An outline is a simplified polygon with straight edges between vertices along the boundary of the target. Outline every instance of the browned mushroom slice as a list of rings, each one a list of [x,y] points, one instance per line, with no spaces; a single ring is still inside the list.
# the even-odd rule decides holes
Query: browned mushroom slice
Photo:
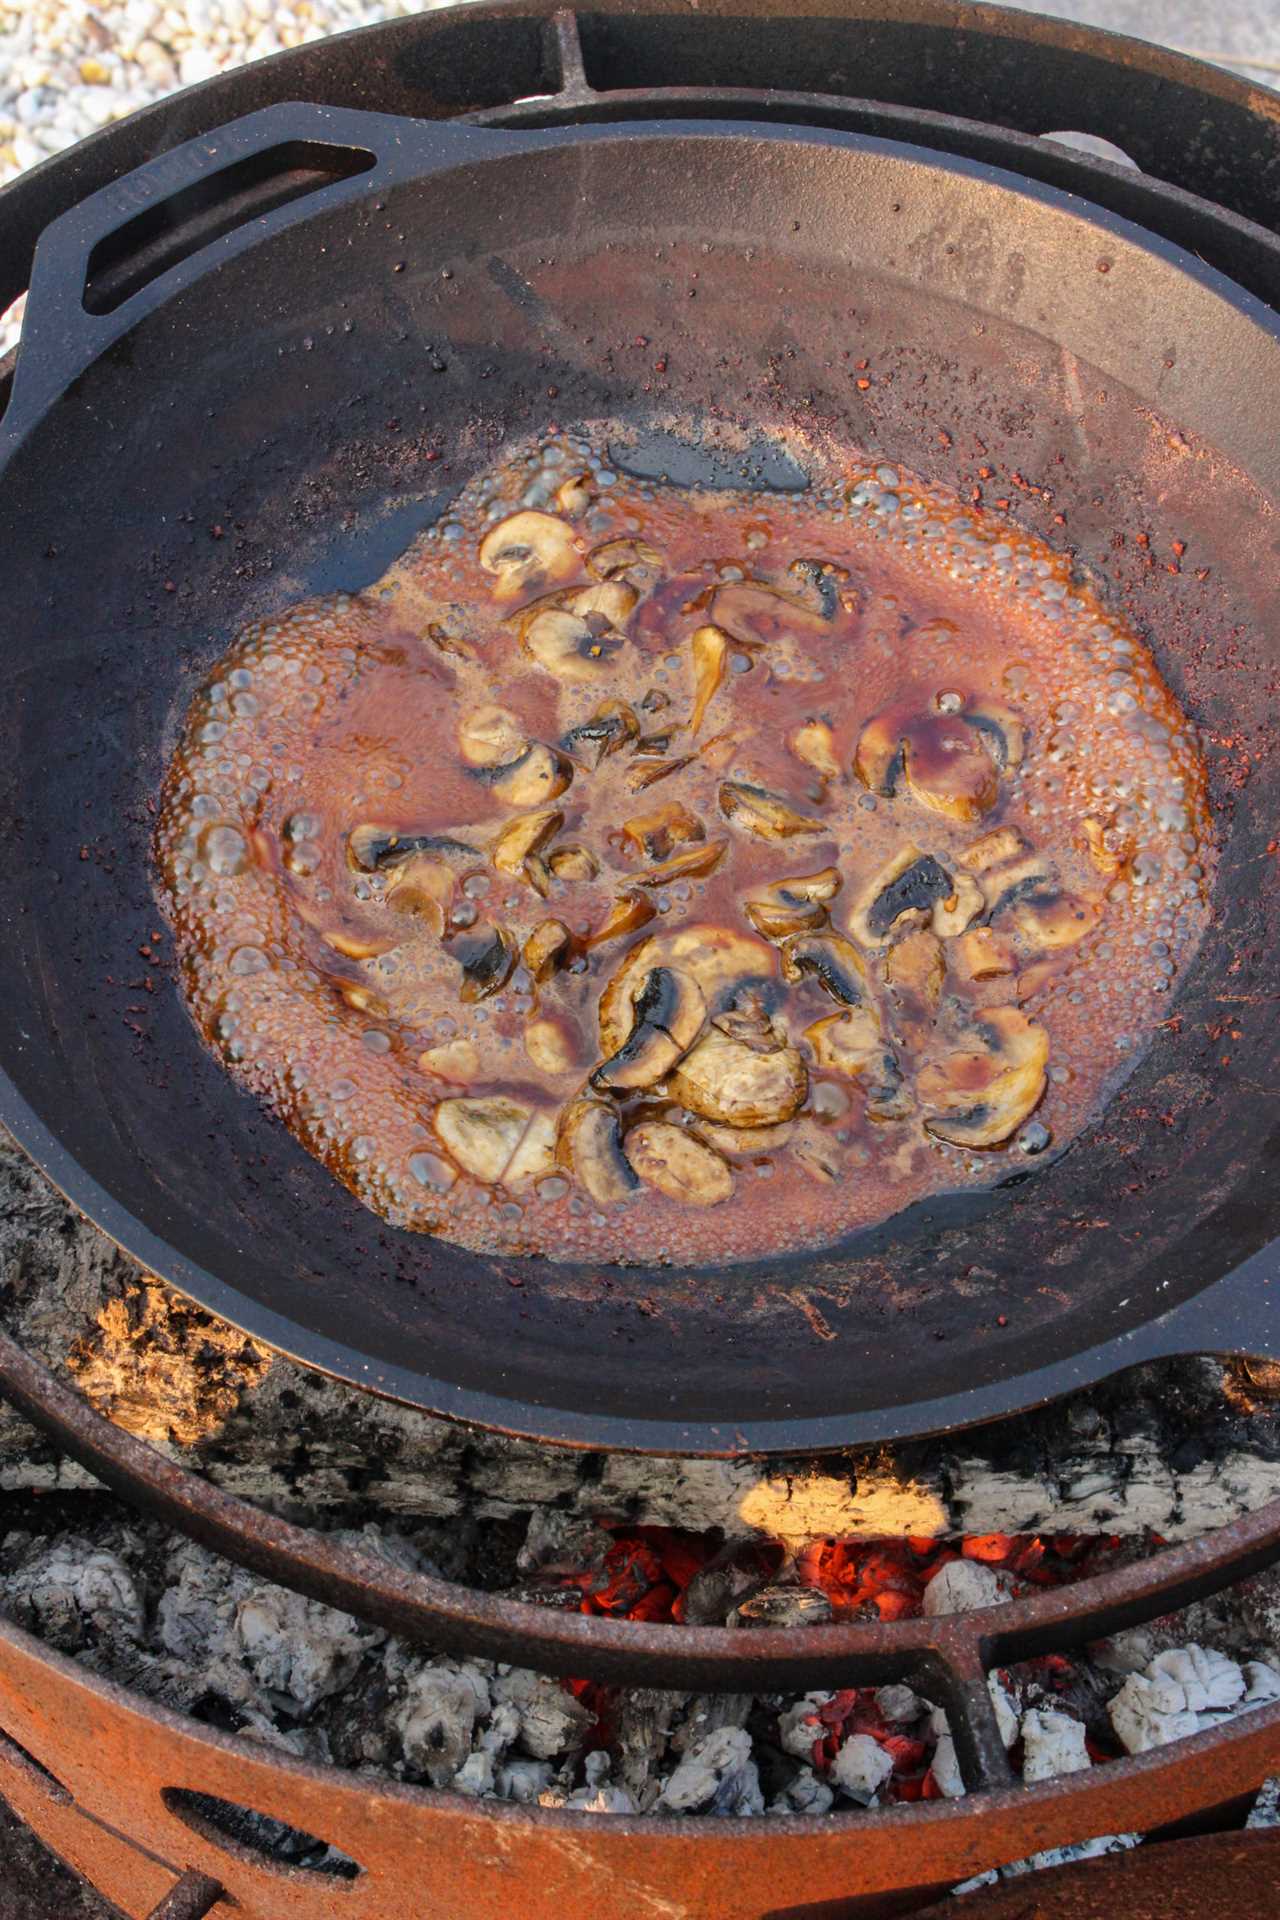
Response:
[[[681,1127],[662,1121],[644,1121],[629,1130],[624,1141],[626,1156],[640,1179],[672,1199],[687,1205],[713,1206],[730,1198],[734,1184],[731,1170],[719,1154]]]
[[[834,1184],[840,1175],[841,1165],[839,1145],[827,1130],[811,1119],[805,1119],[798,1123],[789,1145],[789,1153],[799,1167],[812,1178],[823,1184]]]
[[[967,931],[956,942],[956,958],[958,970],[962,976],[976,982],[982,982],[1016,973],[1018,964],[1017,956],[1011,944],[1003,935],[988,927],[979,927]]]
[[[1070,893],[1050,889],[1035,891],[1012,904],[1012,917],[1020,935],[1026,944],[1041,952],[1051,952],[1075,945],[1097,926],[1100,910],[1095,902]]]
[[[695,1042],[707,1017],[704,998],[693,975],[659,966],[648,973],[633,1003],[633,1026],[627,1041],[591,1075],[593,1086],[606,1091],[630,1091],[651,1087],[663,1080]]]
[[[699,748],[697,757],[706,768],[713,772],[723,772],[736,758],[741,747],[759,731],[754,725],[744,724],[727,730],[710,738]]]
[[[536,885],[537,876],[527,874],[527,867],[531,860],[563,824],[564,814],[553,807],[545,807],[511,822],[498,834],[489,853],[493,864],[498,871],[513,877],[527,876]],[[537,887],[538,891],[545,892],[545,887]]]
[[[1132,862],[1134,851],[1134,838],[1114,824],[1096,816],[1088,816],[1082,823],[1084,836],[1091,860],[1099,872],[1110,879],[1125,871]]]
[[[441,1043],[420,1053],[418,1057],[418,1066],[424,1071],[455,1084],[466,1085],[475,1080],[480,1073],[480,1057],[475,1044],[465,1036]]]
[[[500,1095],[480,1098],[459,1098],[442,1101],[435,1111],[434,1122],[436,1132],[458,1166],[487,1185],[499,1181],[523,1139],[532,1117],[531,1107]]]
[[[957,1046],[922,1068],[916,1084],[929,1132],[953,1144],[978,1148],[995,1146],[1007,1140],[1038,1104],[1045,1088],[1048,1039],[1044,1029],[1013,1006],[985,1009],[959,1037]]]
[[[968,727],[979,734],[986,749],[1002,773],[1020,764],[1025,754],[1025,729],[1020,717],[1007,707],[986,696],[981,696],[966,702],[959,716]]]
[[[599,863],[587,848],[574,844],[556,848],[548,856],[548,865],[555,878],[568,882],[590,881],[599,874]]]
[[[567,603],[570,611],[590,624],[599,631],[610,629],[622,630],[635,607],[639,597],[635,587],[621,579],[613,579],[583,588],[573,593]]]
[[[535,743],[520,759],[492,774],[480,774],[502,804],[512,807],[529,808],[554,800],[566,791],[572,781],[573,767],[567,757],[542,743]]]
[[[570,579],[579,568],[580,558],[573,530],[563,520],[541,512],[526,509],[510,516],[489,531],[480,544],[478,555],[481,568],[495,576],[494,597],[510,601],[545,583]]]
[[[1019,763],[1023,753],[1023,728],[1015,715],[993,701],[976,700],[960,710],[927,713],[903,705],[884,711],[866,725],[859,740],[853,769],[858,778],[874,792],[891,798],[902,783],[918,803],[951,818],[972,821],[991,809],[998,795],[999,773]]]
[[[798,933],[822,928],[828,920],[827,910],[820,901],[790,899],[778,897],[772,893],[764,898],[746,900],[743,910],[751,923],[767,940],[780,941]]]
[[[736,1127],[723,1125],[699,1118],[696,1123],[697,1136],[724,1155],[747,1156],[776,1152],[786,1145],[794,1130],[794,1121],[756,1127]]]
[[[884,1062],[886,1050],[879,1020],[872,1008],[864,1004],[826,1016],[806,1028],[803,1037],[812,1049],[815,1061],[822,1068],[855,1078],[878,1072]]]
[[[346,958],[358,960],[378,958],[390,952],[400,943],[399,936],[378,935],[345,929],[321,930],[321,938],[330,949]]]
[[[881,869],[856,902],[848,923],[855,938],[864,946],[875,949],[887,945],[900,932],[929,918],[936,904],[953,896],[953,881],[938,861],[909,843]]]
[[[534,1111],[522,1137],[501,1175],[502,1184],[509,1189],[516,1190],[553,1172],[557,1163],[557,1143],[558,1129],[556,1115],[545,1111]]]
[[[647,587],[657,576],[663,565],[662,555],[648,542],[637,538],[618,538],[606,542],[593,549],[587,556],[587,570],[598,580],[610,580],[622,577],[641,587]]]
[[[610,1056],[622,1045],[632,1030],[634,1001],[650,969],[664,965],[690,973],[699,985],[709,1010],[716,1014],[752,982],[770,981],[775,975],[774,951],[760,940],[733,927],[697,922],[666,932],[655,934],[636,944],[602,993],[598,1011],[602,1053]]]
[[[654,917],[656,910],[652,902],[640,893],[630,891],[617,895],[604,920],[586,939],[585,945],[592,948],[637,930]]]
[[[474,859],[478,851],[476,846],[445,834],[403,833],[393,829],[361,824],[352,830],[347,841],[347,863],[356,870],[366,872],[387,872],[418,854],[428,854],[444,860]]]
[[[711,606],[711,619],[741,645],[748,647],[765,645],[787,633],[826,633],[828,625],[826,617],[799,597],[760,581],[744,580],[717,587]]]
[[[1011,862],[1028,850],[1028,844],[1017,827],[1009,825],[991,831],[973,843],[958,856],[960,864],[975,874],[982,875],[991,869]]]
[[[499,991],[506,983],[515,967],[518,956],[515,941],[505,928],[481,922],[475,927],[454,934],[446,943],[446,949],[462,968],[461,998],[467,1002],[475,1002]]]
[[[375,1019],[385,1019],[390,1017],[391,1009],[387,1001],[362,983],[354,982],[339,982],[338,989],[343,999],[355,1010],[366,1014]]]
[[[616,669],[613,657],[620,643],[617,634],[611,636],[607,626],[599,630],[594,622],[566,608],[549,608],[536,614],[522,630],[522,644],[536,662],[562,682],[577,684],[606,683],[614,677]]]
[[[693,845],[650,868],[634,875],[637,884],[652,889],[663,887],[678,879],[703,878],[711,874],[720,864],[728,848],[728,841],[723,839]]]
[[[947,898],[936,901],[932,910],[931,922],[934,933],[942,939],[952,938],[963,933],[977,916],[985,910],[985,899],[979,882],[970,874],[962,872],[951,877],[951,891]]]
[[[856,1005],[862,1000],[865,975],[865,961],[851,942],[830,931],[798,934],[786,941],[780,952],[783,978],[794,983],[806,977],[814,977],[828,994],[845,1005]]]
[[[524,1032],[525,1049],[532,1064],[542,1072],[552,1076],[574,1071],[580,1064],[583,1052],[582,1038],[571,1021],[563,1015],[544,1014],[529,1023]]]
[[[834,573],[827,563],[811,558],[800,557],[794,560],[788,566],[788,574],[799,584],[796,596],[809,611],[816,614],[826,623],[830,623],[835,617],[840,607],[839,585]]]
[[[613,1206],[625,1200],[638,1188],[639,1182],[623,1151],[617,1115],[610,1105],[588,1098],[580,1098],[569,1105],[562,1119],[558,1147],[559,1162],[570,1170],[591,1199],[599,1206]]]
[[[593,475],[589,469],[569,476],[557,489],[555,499],[559,511],[570,519],[577,519],[587,512],[596,496],[597,491]]]
[[[567,959],[572,945],[572,938],[569,928],[559,919],[547,919],[537,924],[525,941],[522,956],[524,964],[535,982],[541,984]]]
[[[588,720],[578,725],[565,735],[562,743],[567,752],[588,760],[593,767],[598,767],[602,761],[639,736],[640,723],[632,708],[624,702],[612,700],[602,704]]]
[[[1049,864],[1037,854],[1030,854],[1007,865],[988,869],[979,877],[989,913],[992,918],[1011,908],[1017,903],[1034,895],[1051,894],[1054,890],[1054,878]]]
[[[666,859],[679,846],[705,840],[705,827],[699,818],[678,802],[671,802],[630,818],[622,823],[621,834],[635,853],[654,860]]]
[[[911,932],[889,949],[885,962],[885,978],[897,995],[917,1002],[923,1010],[937,1007],[941,994],[946,968],[946,961],[941,941],[933,931],[921,928]]]
[[[838,778],[840,770],[831,729],[824,721],[811,719],[806,721],[788,737],[788,746],[793,755],[817,772],[823,778],[829,780]]]
[[[694,630],[690,642],[695,681],[694,701],[688,725],[690,735],[696,737],[709,704],[723,682],[731,639],[720,627],[706,623]]]
[[[480,768],[507,767],[522,757],[529,747],[529,742],[522,724],[512,712],[498,705],[485,705],[464,715],[459,727],[459,746],[463,758],[469,766]]]
[[[789,1120],[803,1104],[808,1084],[807,1070],[797,1050],[780,1035],[769,1033],[767,1046],[758,1037],[751,1040],[730,1035],[714,1024],[681,1062],[671,1080],[672,1095],[688,1110],[720,1124],[756,1126]]]
[[[754,837],[769,842],[776,842],[798,836],[824,833],[828,830],[821,821],[800,813],[783,798],[765,789],[742,782],[729,781],[721,784],[718,797],[721,810],[732,825]]]
[[[454,875],[444,863],[431,855],[419,853],[412,856],[391,871],[386,888],[386,902],[394,911],[410,913],[422,919],[438,937],[442,933],[454,894]]]
[[[632,792],[639,793],[679,772],[691,763],[695,756],[688,754],[671,759],[663,759],[655,762],[637,764],[627,774],[627,785]]]

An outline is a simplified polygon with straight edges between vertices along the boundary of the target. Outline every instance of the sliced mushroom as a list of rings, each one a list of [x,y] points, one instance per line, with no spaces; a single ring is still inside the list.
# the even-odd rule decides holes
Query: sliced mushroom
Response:
[[[660,760],[651,764],[640,764],[633,767],[627,775],[627,785],[632,792],[638,793],[679,772],[691,763],[695,756],[688,754],[672,759]]]
[[[467,857],[474,859],[478,851],[477,847],[448,835],[405,833],[371,825],[360,825],[351,831],[347,844],[348,864],[357,870],[366,872],[387,871],[418,854],[431,854],[445,859]]]
[[[968,930],[956,941],[956,958],[958,970],[962,976],[977,983],[1015,974],[1018,966],[1017,955],[1009,941],[1001,934],[987,926]]]
[[[814,977],[829,995],[845,1005],[856,1005],[862,1000],[865,975],[865,962],[855,945],[832,931],[798,934],[786,941],[781,949],[782,978],[794,983],[806,977]]]
[[[871,791],[892,798],[901,781],[917,802],[950,818],[973,821],[992,808],[998,795],[999,773],[1019,763],[1023,752],[1023,730],[1015,714],[991,701],[977,700],[959,709],[925,714],[904,705],[884,711],[867,724],[860,737],[854,763],[855,774]]]
[[[994,830],[982,836],[958,856],[960,865],[981,876],[990,869],[1010,862],[1028,850],[1028,844],[1017,827],[1009,825]]]
[[[655,934],[636,944],[601,994],[598,1012],[602,1052],[607,1056],[616,1052],[632,1031],[634,1002],[646,976],[653,967],[666,966],[693,974],[710,1012],[716,1015],[753,982],[769,982],[776,972],[773,952],[766,944],[736,928],[696,922],[668,932]]]
[[[557,1152],[560,1164],[567,1166],[590,1197],[599,1206],[613,1206],[627,1199],[640,1184],[623,1151],[617,1115],[610,1105],[588,1098],[581,1098],[570,1104],[562,1118]]]
[[[548,919],[538,923],[525,940],[522,955],[523,963],[535,982],[541,984],[567,959],[573,944],[569,928],[559,919]]]
[[[604,920],[587,938],[585,944],[592,948],[637,930],[654,917],[656,910],[652,902],[641,893],[627,891],[616,897]]]
[[[589,469],[568,477],[556,490],[555,500],[559,511],[570,519],[577,519],[587,512],[596,496],[594,477]]]
[[[469,766],[483,768],[508,767],[528,750],[529,743],[523,726],[513,713],[499,705],[487,705],[474,710],[464,716],[459,728],[459,745],[462,756]]]
[[[606,682],[614,677],[615,668],[612,657],[619,643],[617,637],[609,638],[585,618],[567,609],[550,608],[536,614],[522,631],[523,645],[537,663],[563,682],[589,684]]]
[[[462,968],[461,998],[468,1003],[483,999],[499,991],[506,983],[515,967],[518,956],[515,941],[505,928],[481,922],[475,927],[454,934],[446,943],[446,949]]]
[[[663,887],[678,879],[705,878],[718,867],[728,849],[728,840],[721,839],[693,845],[650,868],[635,875],[637,884],[652,889]]]
[[[633,1003],[633,1024],[629,1037],[619,1049],[592,1074],[592,1085],[607,1091],[631,1091],[654,1086],[670,1072],[698,1038],[706,1019],[706,1003],[695,979],[688,973],[665,967],[656,967],[647,974]]]
[[[967,726],[981,734],[984,745],[1000,771],[1004,772],[1020,764],[1025,754],[1025,732],[1023,722],[1012,710],[984,695],[967,702],[961,712],[961,717]]]
[[[744,902],[744,912],[757,931],[772,941],[780,941],[803,931],[814,931],[824,926],[828,918],[826,909],[819,901],[798,901],[779,898],[772,895]]]
[[[908,934],[889,949],[885,962],[885,978],[897,994],[915,1000],[924,1010],[936,1007],[940,998],[946,969],[946,960],[941,942],[933,931],[921,928]]]
[[[735,781],[721,783],[718,796],[721,811],[734,826],[756,838],[769,842],[776,842],[798,836],[828,832],[822,822],[800,813],[781,797],[757,786]]]
[[[886,1048],[878,1018],[872,1008],[864,1004],[822,1018],[807,1028],[803,1037],[811,1048],[816,1062],[821,1068],[855,1078],[879,1072],[886,1058]]]
[[[1035,895],[1050,894],[1054,891],[1054,878],[1049,864],[1037,854],[1029,854],[1024,858],[1004,866],[989,869],[979,877],[989,912],[992,918],[1011,908],[1018,902]]]
[[[826,617],[799,597],[761,581],[745,580],[718,586],[712,600],[711,617],[716,624],[726,630],[738,644],[747,647],[767,645],[769,641],[788,633],[825,633],[828,625]]]
[[[532,1064],[542,1072],[551,1075],[563,1074],[574,1070],[580,1064],[583,1049],[581,1036],[571,1022],[563,1015],[541,1015],[526,1026],[524,1034],[525,1049]]]
[[[597,876],[600,870],[598,862],[588,849],[576,844],[555,848],[548,856],[548,865],[555,878],[568,882],[589,881]]]
[[[330,949],[346,958],[360,960],[379,958],[392,950],[399,942],[399,936],[390,936],[359,933],[344,929],[321,930],[321,938]]]
[[[532,859],[563,824],[564,814],[553,807],[545,807],[513,821],[503,828],[493,843],[490,853],[491,862],[498,871],[513,877],[529,877],[536,886],[537,874],[530,875],[527,870]]]
[[[834,1184],[840,1176],[841,1163],[838,1144],[828,1131],[809,1118],[798,1123],[789,1145],[789,1151],[796,1163],[809,1176],[823,1184]]]
[[[531,808],[556,799],[568,789],[573,777],[572,763],[566,756],[542,743],[534,743],[519,760],[492,772],[477,770],[477,776],[485,781],[502,804],[514,808]]]
[[[713,772],[722,772],[733,762],[742,746],[759,730],[751,725],[741,725],[716,735],[706,741],[698,751],[698,758],[707,769]]]
[[[502,1184],[510,1189],[517,1189],[553,1172],[557,1163],[557,1120],[555,1114],[535,1110],[522,1137],[501,1175]]]
[[[366,1014],[375,1019],[385,1019],[390,1017],[391,1009],[388,1002],[365,985],[355,982],[340,982],[338,989],[343,999],[355,1010]]]
[[[811,719],[806,721],[788,737],[788,746],[793,755],[817,772],[823,779],[832,780],[839,776],[840,768],[830,727],[820,720]]]
[[[636,815],[623,822],[620,833],[636,853],[650,859],[666,859],[679,846],[705,840],[705,826],[701,820],[680,803],[672,802],[645,813]]]
[[[648,542],[635,538],[618,538],[606,542],[592,550],[587,557],[587,569],[596,579],[607,580],[625,576],[638,583],[646,583],[658,574],[663,564],[662,555]]]
[[[430,854],[420,853],[412,856],[391,871],[386,890],[387,905],[395,911],[411,913],[421,918],[437,936],[442,934],[453,898],[455,877],[444,863]]]
[[[720,1124],[750,1126],[772,1124],[790,1119],[802,1105],[808,1088],[807,1070],[798,1051],[782,1037],[772,1033],[769,1047],[730,1035],[714,1024],[683,1059],[671,1080],[672,1095],[688,1110]]]
[[[796,1124],[792,1121],[757,1127],[739,1127],[725,1126],[703,1119],[696,1119],[697,1135],[722,1154],[746,1156],[780,1151],[791,1136]]]
[[[602,704],[588,720],[573,728],[564,738],[562,744],[567,751],[579,757],[588,758],[592,767],[597,767],[608,757],[639,736],[640,723],[632,708],[624,702],[613,700]]]
[[[996,1146],[1009,1138],[1034,1109],[1044,1092],[1048,1054],[1048,1034],[1016,1007],[1004,1006],[984,1010],[959,1037],[960,1044],[920,1070],[917,1085],[928,1132],[953,1144],[977,1148]]]
[[[639,1178],[677,1202],[711,1207],[730,1198],[734,1184],[731,1170],[719,1154],[681,1127],[662,1121],[644,1121],[628,1131],[624,1142],[626,1156]]]
[[[936,904],[951,897],[954,890],[951,878],[935,858],[909,843],[881,869],[856,902],[849,920],[850,931],[861,944],[872,949],[885,946],[906,926],[919,924],[930,917]]]
[[[487,1185],[499,1181],[520,1144],[532,1117],[531,1107],[502,1096],[488,1096],[480,1098],[452,1098],[441,1102],[434,1115],[435,1131],[459,1167]]]
[[[1096,816],[1088,816],[1083,821],[1083,832],[1090,858],[1099,872],[1110,879],[1125,871],[1132,862],[1134,851],[1134,838],[1114,824]]]
[[[1039,952],[1052,952],[1075,945],[1094,929],[1100,916],[1100,909],[1095,902],[1073,894],[1055,890],[1034,891],[1012,905],[1012,918],[1024,942]]]
[[[603,623],[603,628],[622,629],[634,609],[639,597],[635,588],[622,579],[613,579],[584,588],[573,594],[568,602],[569,611],[596,627]]]
[[[720,627],[705,623],[694,630],[690,640],[695,682],[694,701],[688,725],[691,737],[696,737],[710,702],[723,682],[731,639]]]
[[[478,556],[482,569],[496,576],[495,598],[512,599],[548,581],[568,580],[578,569],[580,558],[572,528],[554,516],[529,509],[511,515],[489,531],[480,544]]]
[[[970,874],[961,872],[951,877],[952,890],[946,899],[939,899],[933,906],[931,923],[935,934],[944,939],[960,936],[986,906],[981,886]]]
[[[466,1037],[460,1037],[423,1051],[418,1057],[418,1064],[422,1070],[452,1083],[464,1085],[469,1084],[477,1078],[480,1070],[480,1058],[474,1043]]]
[[[790,877],[772,883],[764,895],[747,900],[744,905],[745,914],[759,932],[771,940],[778,940],[799,932],[817,930],[827,923],[826,903],[832,899],[843,882],[837,868],[827,867],[814,874]]]

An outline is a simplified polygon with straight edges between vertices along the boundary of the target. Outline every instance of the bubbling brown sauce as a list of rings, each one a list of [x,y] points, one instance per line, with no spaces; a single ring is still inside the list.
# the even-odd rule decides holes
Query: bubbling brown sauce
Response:
[[[164,788],[156,846],[191,1010],[210,1046],[336,1176],[385,1219],[478,1249],[629,1263],[721,1263],[828,1244],[929,1194],[993,1181],[1080,1131],[1141,1053],[1206,925],[1212,864],[1203,765],[1191,730],[1142,641],[1074,579],[1066,556],[892,467],[858,463],[800,496],[697,492],[621,479],[586,439],[557,436],[483,475],[373,588],[297,606],[244,631],[193,701]]]

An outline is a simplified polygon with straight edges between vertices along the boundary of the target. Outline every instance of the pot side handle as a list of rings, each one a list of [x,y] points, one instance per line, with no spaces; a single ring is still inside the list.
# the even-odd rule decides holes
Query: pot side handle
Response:
[[[459,122],[429,122],[299,102],[266,107],[159,155],[68,209],[43,232],[35,252],[11,398],[0,431],[6,440],[21,437],[76,376],[142,317],[222,260],[340,197],[361,197],[404,172],[407,160],[418,173],[485,157],[514,137]]]
[[[1134,1336],[1134,1343],[1142,1349],[1133,1360],[1169,1356],[1213,1355],[1280,1363],[1280,1242],[1271,1242],[1199,1292],[1171,1307],[1166,1313],[1143,1323]]]

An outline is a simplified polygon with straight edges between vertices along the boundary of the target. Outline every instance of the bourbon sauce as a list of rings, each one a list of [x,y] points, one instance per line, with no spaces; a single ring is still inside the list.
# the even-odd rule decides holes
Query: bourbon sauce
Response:
[[[370,589],[298,605],[243,631],[193,701],[162,792],[157,859],[193,1018],[228,1066],[360,1200],[391,1222],[481,1250],[622,1263],[718,1264],[829,1244],[934,1192],[990,1183],[1078,1133],[1141,1054],[1206,926],[1213,863],[1202,756],[1146,645],[1043,542],[896,469],[859,461],[800,495],[693,491],[623,478],[587,439],[557,435],[484,474]]]

